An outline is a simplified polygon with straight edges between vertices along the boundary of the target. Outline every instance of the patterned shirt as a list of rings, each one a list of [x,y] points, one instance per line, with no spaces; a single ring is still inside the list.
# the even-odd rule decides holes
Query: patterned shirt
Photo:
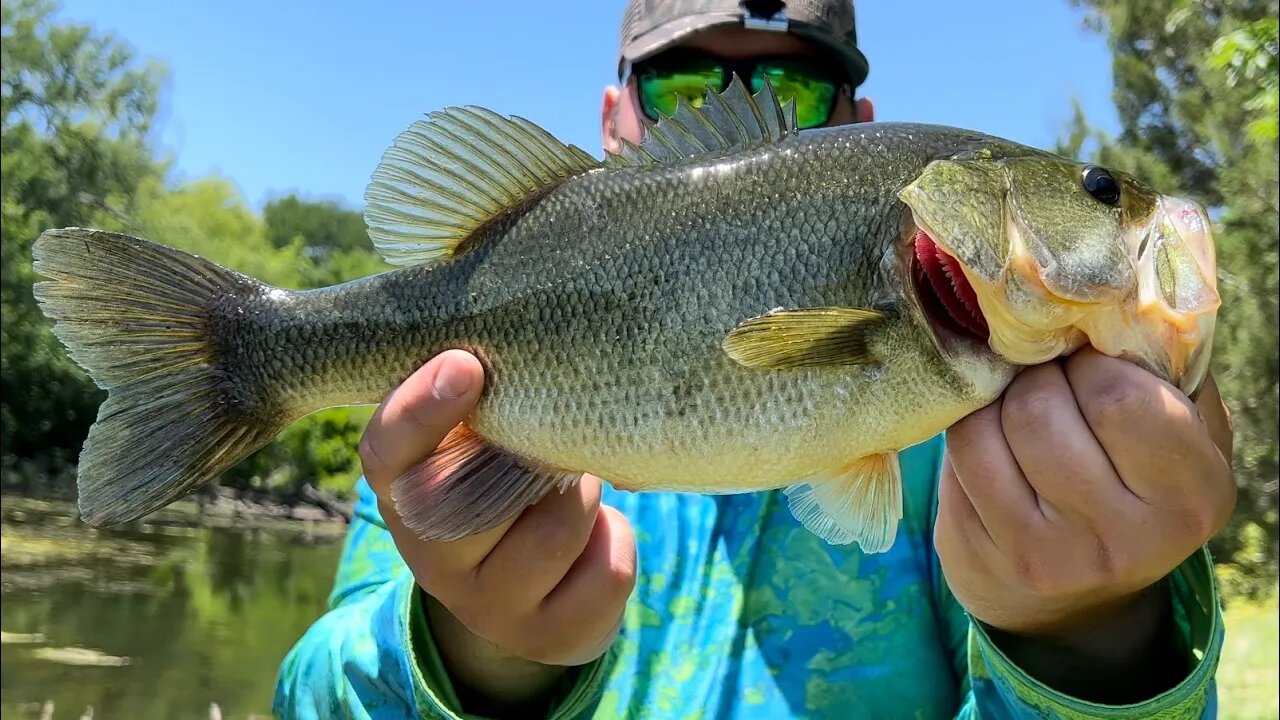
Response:
[[[550,703],[545,718],[632,718],[725,720],[903,718],[1135,718],[1190,719],[1216,717],[1215,674],[1224,634],[1211,558],[1203,548],[1172,573],[1168,585],[1187,672],[1178,686],[1138,704],[1108,707],[1064,695],[1039,682],[1010,661],[948,591],[932,541],[944,439],[938,437],[901,452],[904,516],[895,545],[885,554],[868,555],[851,546],[830,546],[795,522],[780,491],[718,496],[678,493],[629,493],[605,486],[603,499],[632,521],[638,544],[638,578],[618,637],[603,658],[574,670]],[[464,714],[432,640],[417,587],[379,515],[375,498],[363,480],[327,611],[294,646],[280,668],[274,710],[278,717],[302,720],[476,717]]]

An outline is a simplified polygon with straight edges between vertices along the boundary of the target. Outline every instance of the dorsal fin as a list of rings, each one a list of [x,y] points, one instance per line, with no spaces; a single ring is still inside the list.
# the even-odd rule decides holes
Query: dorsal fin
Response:
[[[528,198],[584,171],[601,166],[599,161],[575,146],[563,144],[548,132],[521,117],[504,117],[482,107],[464,106],[435,111],[402,132],[381,159],[366,190],[365,220],[373,245],[387,262],[397,265],[429,264],[454,258],[461,244],[479,228]]]
[[[657,122],[646,127],[645,137],[639,146],[624,139],[619,153],[606,155],[605,166],[611,168],[636,167],[660,164],[704,154],[725,151],[753,143],[772,143],[782,140],[795,132],[796,123],[794,101],[790,100],[781,106],[771,85],[767,80],[755,96],[749,93],[737,74],[723,92],[709,92],[699,108],[679,97],[674,115],[661,117]]]

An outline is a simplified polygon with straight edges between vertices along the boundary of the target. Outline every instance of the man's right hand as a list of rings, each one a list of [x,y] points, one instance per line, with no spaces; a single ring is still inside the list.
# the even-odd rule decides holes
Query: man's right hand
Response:
[[[497,528],[452,542],[423,542],[400,523],[389,494],[392,482],[435,450],[445,436],[469,415],[478,400],[484,379],[482,366],[472,354],[454,350],[436,356],[385,398],[368,425],[358,449],[366,479],[379,499],[379,509],[402,556],[425,594],[429,626],[455,686],[470,712],[518,711],[522,704],[539,699],[569,667],[593,661],[605,652],[619,630],[624,608],[636,580],[636,546],[630,523],[617,510],[600,504],[601,480],[590,476],[562,494],[554,492]]]

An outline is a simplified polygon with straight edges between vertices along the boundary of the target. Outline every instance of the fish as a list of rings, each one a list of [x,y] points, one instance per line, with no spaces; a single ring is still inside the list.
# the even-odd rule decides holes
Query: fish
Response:
[[[793,102],[781,102],[769,84],[752,93],[738,79],[646,127],[644,137],[598,159],[526,119],[473,105],[447,106],[415,120],[386,148],[366,188],[364,217],[371,243],[392,269],[332,286],[302,290],[277,287],[157,242],[93,228],[46,229],[34,243],[35,296],[68,353],[107,394],[78,457],[77,490],[81,518],[95,527],[134,521],[213,481],[300,418],[328,407],[377,404],[432,356],[453,348],[472,352],[485,368],[485,386],[473,413],[428,457],[391,483],[392,507],[406,527],[424,541],[451,541],[494,528],[552,492],[564,492],[588,472],[625,491],[732,493],[783,490],[796,521],[827,542],[878,554],[892,547],[902,516],[900,454],[995,400],[1022,370],[1092,345],[1105,354],[1128,359],[1192,396],[1206,380],[1219,299],[1211,218],[1197,202],[1160,193],[1131,175],[969,129],[913,122],[881,122],[796,130]]]

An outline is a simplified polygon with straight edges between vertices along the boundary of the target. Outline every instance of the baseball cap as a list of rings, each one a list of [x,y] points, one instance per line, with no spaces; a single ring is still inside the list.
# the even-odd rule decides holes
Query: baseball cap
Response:
[[[625,64],[642,60],[678,43],[691,34],[716,27],[733,26],[794,33],[831,53],[843,64],[854,88],[864,82],[869,71],[868,61],[857,47],[853,3],[847,0],[628,0],[621,27],[619,58],[619,77]]]

